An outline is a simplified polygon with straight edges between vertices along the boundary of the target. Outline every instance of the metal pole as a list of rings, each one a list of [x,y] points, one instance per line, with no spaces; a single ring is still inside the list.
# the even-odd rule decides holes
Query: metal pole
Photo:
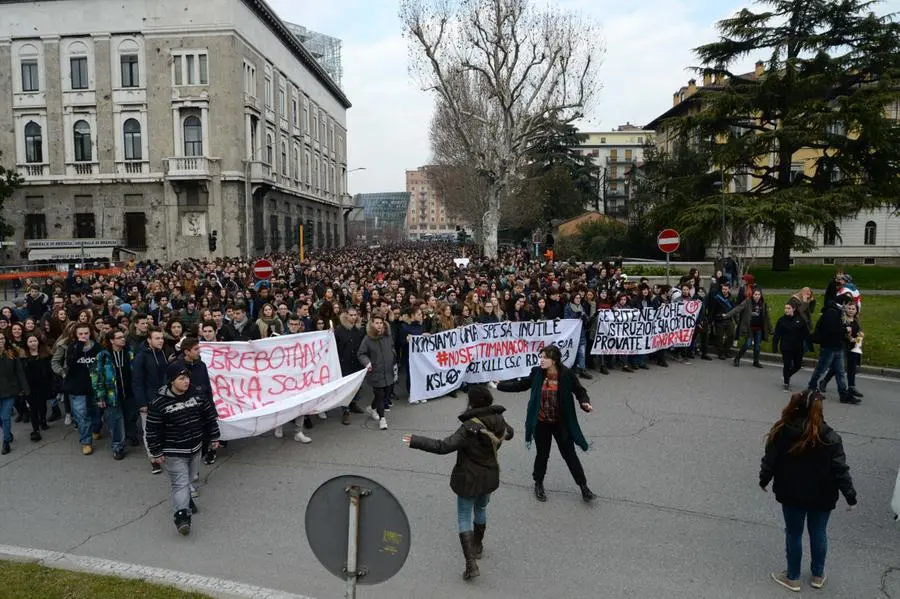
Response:
[[[724,169],[721,175],[722,176],[721,185],[721,230],[720,253],[723,267],[724,267],[725,253],[726,220],[726,212],[725,199],[726,199],[725,190]]]
[[[359,486],[353,485],[346,489],[350,499],[349,506],[348,545],[346,572],[347,577],[346,584],[345,599],[356,599],[356,594],[358,571],[358,564],[357,564],[359,524],[360,502],[362,491]]]
[[[670,252],[666,252],[666,284],[670,286]]]

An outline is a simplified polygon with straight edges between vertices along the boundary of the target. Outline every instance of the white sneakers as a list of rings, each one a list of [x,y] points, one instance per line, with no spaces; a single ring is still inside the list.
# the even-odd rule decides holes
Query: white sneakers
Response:
[[[279,439],[283,438],[283,426],[277,426],[274,430],[274,436]]]
[[[296,441],[307,444],[312,442],[312,439],[304,434],[302,430],[302,424],[303,418],[302,416],[294,420],[297,425],[297,430],[292,438]],[[283,426],[277,426],[274,430],[274,436],[279,439],[283,438]]]
[[[380,420],[380,416],[379,418],[377,411],[373,408],[369,407],[365,409],[367,413],[372,420],[376,420],[376,421]]]
[[[382,430],[387,430],[388,426],[386,418],[382,417],[379,420],[379,429]]]
[[[301,430],[297,430],[294,436],[294,440],[301,443],[307,444],[312,442],[312,439],[304,434]]]
[[[318,418],[322,420],[327,420],[327,414],[324,412],[320,412],[322,413],[318,413]]]

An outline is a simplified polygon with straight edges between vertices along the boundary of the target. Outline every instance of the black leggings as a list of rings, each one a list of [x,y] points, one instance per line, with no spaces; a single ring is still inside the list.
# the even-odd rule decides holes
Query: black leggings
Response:
[[[385,403],[390,387],[373,387],[374,397],[371,406],[378,414],[379,418],[383,418],[385,413]]]
[[[782,351],[783,369],[783,378],[785,384],[789,384],[791,377],[801,369],[804,355],[802,350],[790,352]]]
[[[30,413],[30,419],[33,432],[37,432],[40,425],[46,423],[46,398],[40,398],[33,396],[28,396],[27,401]]]
[[[575,451],[574,441],[563,423],[547,423],[539,420],[536,425],[535,434],[536,455],[533,473],[533,480],[538,483],[543,483],[550,454],[551,444],[551,439],[555,439],[560,452],[570,471],[576,483],[581,486],[586,484],[586,477],[581,463]]]

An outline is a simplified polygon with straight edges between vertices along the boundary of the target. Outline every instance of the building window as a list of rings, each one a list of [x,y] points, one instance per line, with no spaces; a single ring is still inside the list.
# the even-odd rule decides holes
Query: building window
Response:
[[[871,246],[876,245],[877,237],[877,224],[873,221],[869,221],[865,224],[864,235],[864,245]]]
[[[45,214],[25,214],[25,223],[24,238],[27,239],[35,239],[34,240],[47,238],[46,218]]]
[[[74,135],[74,157],[76,162],[88,162],[92,161],[91,133],[90,125],[84,120],[78,120],[73,127]]]
[[[250,97],[256,97],[256,76],[255,67],[247,63],[244,63],[244,90]]]
[[[124,150],[125,160],[142,160],[141,124],[135,119],[131,118],[126,120],[123,126],[124,140]]]
[[[637,138],[637,142],[638,144],[642,144],[644,143],[644,139],[642,136],[638,136]]]
[[[831,222],[824,225],[823,236],[823,245],[828,246],[835,246],[837,238],[837,228],[835,223]]]
[[[266,140],[266,161],[268,165],[273,165],[274,161],[274,150],[273,137],[271,133],[267,133]]]
[[[600,143],[603,144],[607,143],[606,142],[606,137],[601,137],[600,139]]]
[[[319,142],[319,112],[317,108],[313,108],[313,132],[315,140]]]
[[[173,55],[174,83],[176,86],[187,85],[208,85],[208,61],[207,52],[201,52],[179,53]]]
[[[310,115],[309,104],[308,100],[304,98],[303,103],[303,120],[302,118],[303,132],[308,134],[310,127]]]
[[[296,98],[292,98],[291,107],[291,117],[292,123],[294,127],[299,127],[298,101]]]
[[[195,116],[190,116],[185,119],[183,126],[184,146],[184,156],[203,156],[202,125],[200,119]]]
[[[22,89],[23,92],[36,92],[40,90],[39,80],[38,63],[37,59],[26,59],[21,61]]]
[[[146,240],[146,214],[143,212],[126,212],[124,216],[125,220],[125,246],[131,249],[141,251],[146,250],[147,245]]]
[[[300,179],[299,160],[299,151],[296,145],[295,147],[294,145],[292,153],[292,175],[294,179],[298,180]]]
[[[94,213],[75,213],[75,223],[74,238],[79,239],[87,239],[96,237],[95,221],[95,217]]]
[[[89,88],[88,69],[88,60],[86,56],[70,57],[71,88],[74,90],[83,90]]]
[[[120,56],[121,78],[121,86],[124,88],[136,88],[140,86],[139,71],[139,60],[137,55],[130,54]]]
[[[286,90],[282,87],[279,91],[279,110],[280,114],[283,118],[287,119],[287,111]]]
[[[273,106],[273,83],[271,77],[266,76],[265,83],[265,107],[271,109]]]
[[[307,150],[305,153],[304,167],[305,179],[306,184],[310,186],[311,180],[311,161],[310,154]]]
[[[625,152],[625,160],[627,161],[631,161],[632,159],[632,150],[628,149],[626,149]]]
[[[319,189],[319,183],[320,165],[319,158],[315,156],[314,160],[313,179],[313,186],[317,189]]]
[[[26,163],[43,163],[42,148],[42,134],[40,125],[30,120],[24,128],[25,141],[26,159]]]
[[[289,173],[288,169],[287,152],[287,145],[283,140],[281,143],[281,166],[282,172],[286,177]]]

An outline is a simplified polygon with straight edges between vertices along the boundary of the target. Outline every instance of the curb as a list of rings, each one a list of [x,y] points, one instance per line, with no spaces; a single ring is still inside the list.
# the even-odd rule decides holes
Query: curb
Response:
[[[869,366],[863,365],[858,368],[857,373],[862,374],[878,376],[889,378],[900,379],[900,369],[894,368],[875,366]],[[781,355],[768,352],[760,352],[761,359],[769,363],[781,364]],[[814,368],[817,363],[816,358],[804,357],[803,362],[804,367]]]
[[[217,599],[314,599],[309,597],[232,581],[183,572],[133,564],[98,558],[44,550],[4,545],[0,545],[0,559],[25,563],[32,563],[50,568],[130,579],[140,580],[157,584],[172,586],[184,591],[204,593]]]

